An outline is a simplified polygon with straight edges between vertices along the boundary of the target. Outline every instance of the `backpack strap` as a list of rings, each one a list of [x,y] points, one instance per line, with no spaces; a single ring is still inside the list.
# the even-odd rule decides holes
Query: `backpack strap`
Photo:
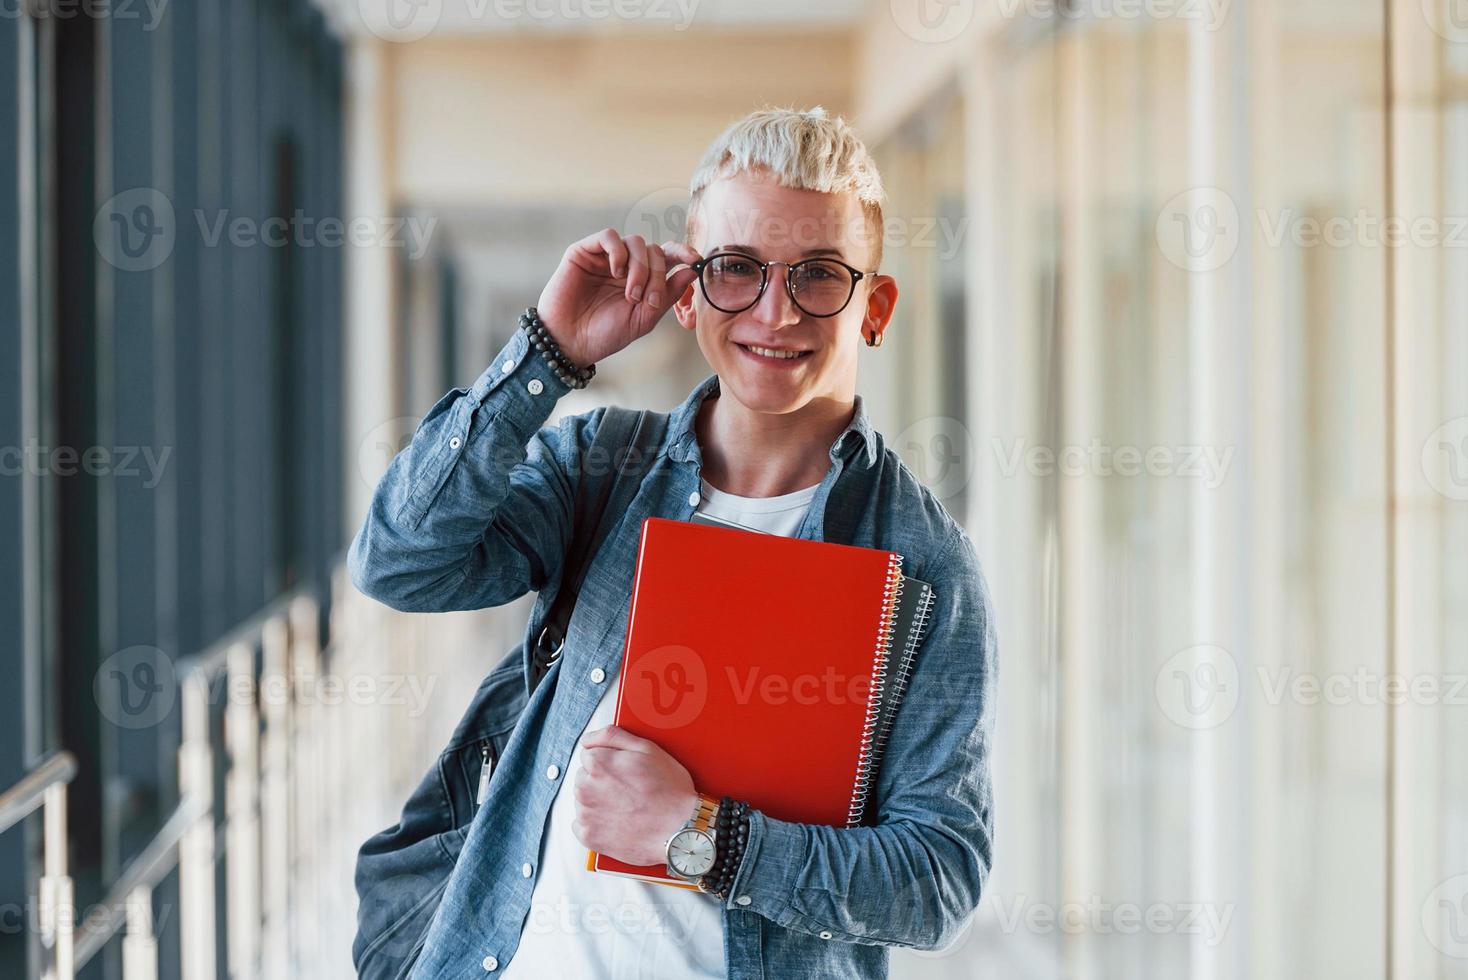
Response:
[[[575,605],[590,562],[610,530],[603,518],[614,493],[626,497],[626,490],[638,488],[664,439],[668,418],[665,413],[608,406],[594,436],[590,451],[581,459],[581,471],[575,490],[572,540],[569,547],[559,589],[532,649],[530,687],[531,694],[559,656],[563,647]],[[587,458],[610,461],[612,473],[599,473],[585,465]]]

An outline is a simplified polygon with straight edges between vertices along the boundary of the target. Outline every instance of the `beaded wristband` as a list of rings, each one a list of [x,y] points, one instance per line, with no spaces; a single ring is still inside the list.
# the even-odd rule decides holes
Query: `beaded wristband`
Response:
[[[737,801],[725,795],[720,801],[715,838],[716,855],[714,868],[706,874],[700,884],[704,891],[721,899],[725,898],[736,874],[747,844],[749,821],[749,804],[744,801]]]
[[[535,307],[529,307],[520,317],[520,326],[527,334],[531,345],[539,351],[558,379],[569,387],[576,389],[585,388],[596,373],[595,364],[585,368],[578,367],[569,360],[549,333],[540,319]]]

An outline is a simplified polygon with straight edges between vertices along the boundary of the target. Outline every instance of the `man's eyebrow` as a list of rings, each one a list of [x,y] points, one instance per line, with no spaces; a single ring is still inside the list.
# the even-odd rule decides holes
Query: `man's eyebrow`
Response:
[[[745,244],[723,244],[716,247],[710,254],[717,252],[730,251],[739,252],[755,256],[760,255],[760,250],[754,246]],[[832,247],[819,247],[805,250],[801,255],[808,257],[828,255],[841,258],[842,254],[840,250]]]

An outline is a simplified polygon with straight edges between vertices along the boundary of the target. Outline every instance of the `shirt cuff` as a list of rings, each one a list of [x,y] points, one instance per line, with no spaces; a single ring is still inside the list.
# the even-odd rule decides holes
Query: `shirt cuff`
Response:
[[[799,867],[790,862],[803,859],[809,850],[802,825],[769,817],[753,807],[748,811],[749,822],[745,850],[726,898],[725,908],[752,911],[781,925],[785,924],[790,907],[794,884]]]

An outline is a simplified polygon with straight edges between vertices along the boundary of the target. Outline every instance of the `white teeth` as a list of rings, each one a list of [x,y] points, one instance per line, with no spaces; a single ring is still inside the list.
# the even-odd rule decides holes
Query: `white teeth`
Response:
[[[802,352],[792,351],[777,351],[769,349],[746,345],[746,349],[763,356],[784,359],[789,359],[801,356]]]

